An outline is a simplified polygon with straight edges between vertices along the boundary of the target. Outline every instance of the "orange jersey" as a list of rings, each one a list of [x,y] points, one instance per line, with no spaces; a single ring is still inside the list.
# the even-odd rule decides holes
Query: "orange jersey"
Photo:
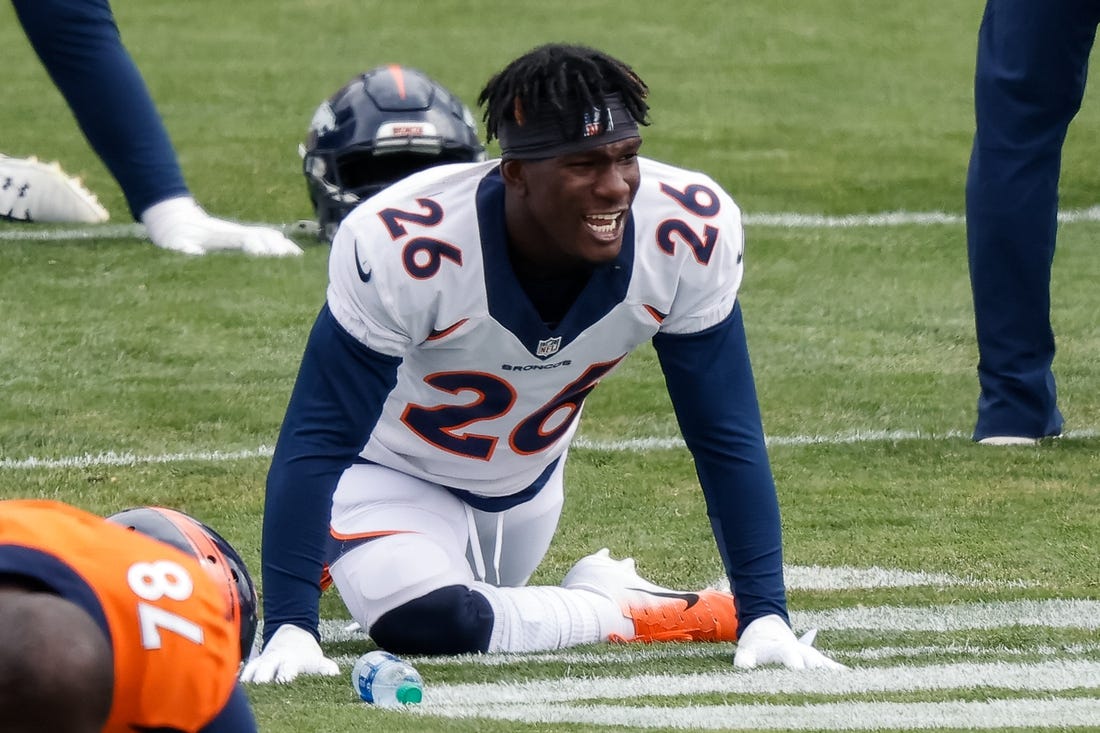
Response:
[[[131,733],[135,730],[166,728],[189,732],[198,731],[222,710],[235,686],[240,661],[239,640],[225,597],[196,560],[175,548],[68,505],[52,501],[14,500],[0,502],[0,575],[11,574],[33,578],[86,610],[107,633],[114,653],[114,695],[111,712],[104,733]]]

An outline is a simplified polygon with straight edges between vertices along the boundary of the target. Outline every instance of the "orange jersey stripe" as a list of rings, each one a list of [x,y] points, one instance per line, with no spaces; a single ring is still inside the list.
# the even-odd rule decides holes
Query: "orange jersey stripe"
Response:
[[[17,500],[0,502],[0,571],[28,575],[51,586],[51,574],[36,569],[32,558],[41,557],[46,567],[57,560],[81,579],[99,603],[100,610],[89,609],[92,614],[105,616],[114,653],[115,691],[111,714],[103,733],[131,733],[137,728],[171,728],[189,732],[201,729],[223,708],[235,685],[239,664],[239,643],[223,591],[216,586],[196,560],[174,548],[67,505],[50,501]],[[4,562],[17,554],[22,563],[19,567]]]

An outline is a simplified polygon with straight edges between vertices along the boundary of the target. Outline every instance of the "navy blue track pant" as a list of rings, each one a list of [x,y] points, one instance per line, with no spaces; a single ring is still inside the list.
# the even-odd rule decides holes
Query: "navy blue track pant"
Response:
[[[1085,88],[1088,62],[1100,16],[1100,0],[988,0],[979,34],[975,84],[976,131],[966,186],[967,239],[979,354],[980,397],[974,439],[997,435],[1036,437],[1060,434],[1064,422],[1057,405],[1052,365],[1056,346],[1050,320],[1050,278],[1055,246],[1061,156],[1068,125],[1080,107]]]
[[[140,73],[124,46],[107,0],[13,0],[14,8],[31,44],[73,113],[86,138],[119,184],[135,219],[148,207],[160,201],[189,193],[167,132]]]

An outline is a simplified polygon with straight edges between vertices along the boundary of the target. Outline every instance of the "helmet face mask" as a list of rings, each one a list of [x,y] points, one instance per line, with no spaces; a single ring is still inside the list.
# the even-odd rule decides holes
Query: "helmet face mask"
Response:
[[[363,200],[410,174],[437,165],[485,160],[485,150],[478,138],[477,127],[470,109],[445,88],[417,70],[395,65],[374,68],[351,80],[315,110],[305,142],[299,148],[303,161],[303,170],[322,236],[330,242],[341,220]]]
[[[223,592],[235,623],[239,629],[241,659],[246,660],[250,654],[258,624],[258,599],[254,584],[245,564],[234,548],[213,529],[196,519],[176,510],[160,507],[138,507],[125,510],[109,516],[107,520],[175,547],[196,559]]]

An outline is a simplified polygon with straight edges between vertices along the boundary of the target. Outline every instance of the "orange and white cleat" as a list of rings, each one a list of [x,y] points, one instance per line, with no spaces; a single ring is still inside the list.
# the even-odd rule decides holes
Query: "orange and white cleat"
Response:
[[[611,641],[645,643],[675,641],[717,642],[733,642],[737,640],[738,621],[732,593],[711,589],[689,592],[667,589],[648,582],[637,574],[633,558],[614,560],[606,547],[578,561],[563,580],[563,587],[583,589],[603,595],[619,605],[625,617],[634,621],[634,635],[628,638],[612,635]]]

